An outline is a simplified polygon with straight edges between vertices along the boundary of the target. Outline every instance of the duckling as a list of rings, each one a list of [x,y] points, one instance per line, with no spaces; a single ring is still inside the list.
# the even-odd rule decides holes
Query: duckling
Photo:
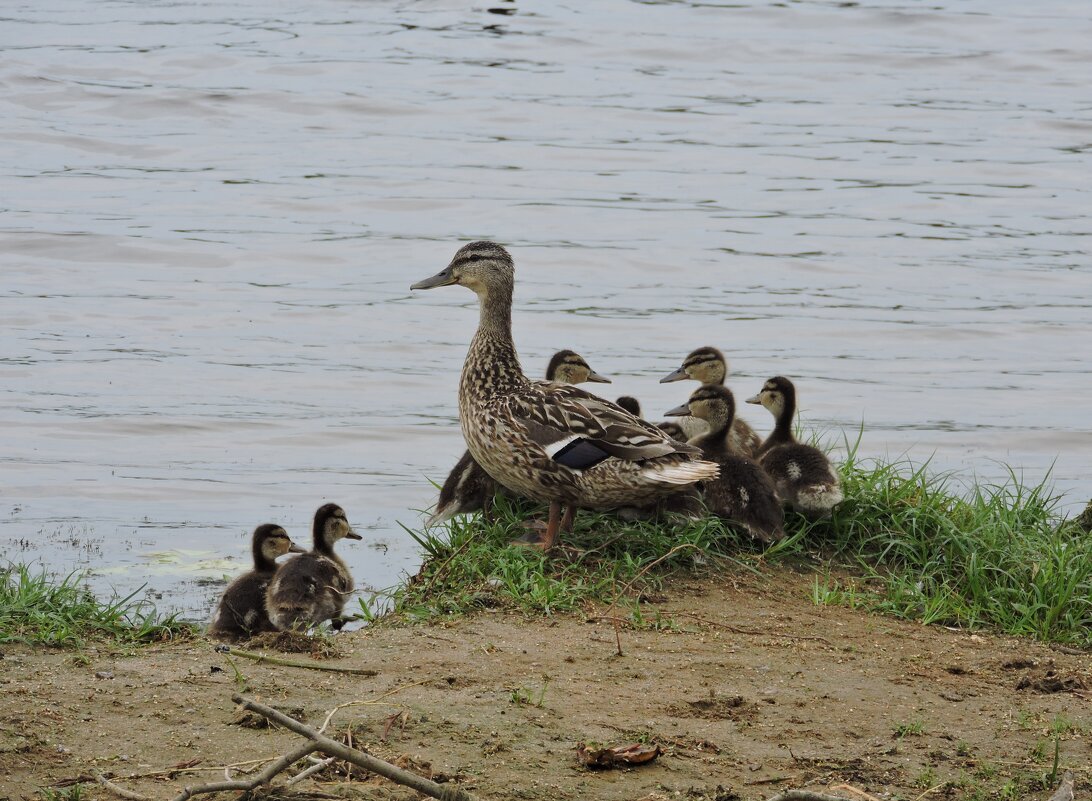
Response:
[[[660,429],[676,440],[682,442],[688,442],[688,438],[682,426],[675,422],[671,421],[664,421],[656,424]]]
[[[843,498],[839,475],[823,452],[814,447],[797,442],[792,432],[792,423],[796,408],[796,394],[794,384],[786,377],[776,376],[766,381],[761,391],[745,402],[761,405],[773,414],[776,426],[759,449],[758,459],[763,468],[773,479],[781,499],[797,511],[812,516],[827,516]]]
[[[704,459],[720,464],[720,477],[703,483],[706,505],[714,514],[738,524],[756,539],[769,543],[784,538],[783,515],[773,482],[753,459],[738,455],[730,446],[730,430],[735,411],[734,396],[725,386],[707,383],[695,391],[687,402],[667,412],[668,416],[692,415],[706,421],[709,432],[689,440],[689,444],[700,448]]]
[[[659,383],[665,383],[690,379],[699,381],[703,384],[724,385],[728,370],[727,360],[718,349],[707,346],[696,349],[686,356],[681,366],[671,373],[661,379]],[[729,445],[732,451],[743,456],[756,457],[762,440],[751,426],[737,416],[732,424]],[[683,417],[678,421],[689,439],[706,432],[707,427],[702,421],[692,417]]]
[[[284,528],[275,524],[262,524],[254,530],[251,540],[254,569],[232,580],[225,590],[215,610],[207,631],[209,637],[224,640],[237,640],[249,638],[257,633],[276,630],[265,609],[265,597],[267,588],[277,568],[276,559],[286,553],[305,553],[305,549],[293,543]]]
[[[450,473],[441,488],[436,510],[425,525],[432,526],[458,514],[469,514],[486,510],[500,486],[481,468],[467,449]],[[596,373],[580,355],[571,350],[560,350],[551,357],[545,375],[546,380],[573,385],[586,382],[601,383],[611,383],[610,379]]]
[[[361,540],[361,536],[352,530],[343,509],[335,504],[329,503],[320,507],[315,514],[313,524],[313,549],[279,567],[268,587],[265,602],[269,618],[278,629],[305,629],[329,619],[334,629],[340,629],[344,623],[341,613],[354,585],[352,576],[344,561],[334,553],[333,546],[341,538]]]
[[[616,405],[624,409],[635,417],[641,418],[641,409],[639,401],[635,398],[631,396],[620,396],[615,401]]]

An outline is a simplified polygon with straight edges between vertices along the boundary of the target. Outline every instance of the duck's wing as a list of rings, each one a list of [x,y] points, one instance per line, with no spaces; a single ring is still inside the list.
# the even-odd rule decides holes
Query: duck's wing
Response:
[[[631,414],[615,404],[576,387],[549,382],[532,382],[529,391],[506,397],[507,417],[552,458],[561,462],[559,454],[570,453],[577,462],[569,466],[581,469],[592,465],[582,463],[594,458],[595,449],[601,451],[603,459],[608,455],[631,461],[638,461],[676,453],[699,453],[696,449],[672,439],[659,429]],[[573,451],[574,447],[581,448],[581,455]]]

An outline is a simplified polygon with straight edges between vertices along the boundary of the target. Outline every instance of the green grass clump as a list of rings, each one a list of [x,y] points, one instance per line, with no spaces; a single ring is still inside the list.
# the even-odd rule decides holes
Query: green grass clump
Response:
[[[863,597],[856,584],[826,586],[826,594],[841,592],[852,604],[904,618],[976,629],[990,627],[1007,633],[1092,646],[1092,539],[1078,525],[1061,523],[1054,511],[1059,501],[1045,481],[1033,486],[1024,486],[1011,470],[1007,483],[973,487],[961,495],[950,476],[928,474],[927,465],[858,461],[854,443],[842,468],[846,499],[830,519],[805,524],[805,541],[821,544],[829,554],[863,577],[870,589]]]
[[[786,539],[765,550],[716,518],[681,522],[626,522],[611,514],[579,513],[575,533],[563,537],[565,549],[549,558],[508,544],[522,533],[521,523],[544,509],[499,498],[491,523],[478,516],[458,518],[425,532],[409,532],[424,549],[426,560],[419,574],[392,593],[394,615],[414,620],[462,614],[484,606],[500,606],[530,613],[569,612],[593,603],[617,605],[636,623],[659,624],[641,618],[640,597],[657,589],[666,576],[682,571],[744,569],[758,572],[757,565],[787,559],[822,564],[811,592],[815,604],[840,604],[924,622],[998,631],[1092,648],[1092,540],[1077,522],[1062,523],[1054,512],[1058,502],[1045,481],[1026,487],[1011,470],[1008,482],[961,489],[950,475],[932,475],[926,465],[858,459],[859,441],[847,444],[840,468],[846,497],[831,517],[813,521],[792,513],[786,514]]]
[[[77,573],[58,579],[51,578],[42,570],[33,574],[28,566],[20,564],[0,569],[0,643],[18,642],[61,647],[80,647],[87,639],[103,639],[126,645],[132,645],[165,640],[194,633],[193,627],[178,620],[175,615],[161,617],[151,603],[145,600],[134,600],[136,593],[104,602],[96,599],[82,583]]]
[[[478,516],[457,518],[431,530],[409,532],[425,551],[425,562],[419,573],[393,593],[393,611],[397,616],[414,620],[460,615],[486,606],[548,614],[581,610],[589,604],[618,604],[619,613],[639,618],[638,603],[642,595],[656,590],[666,576],[681,571],[691,571],[711,563],[729,561],[741,566],[753,563],[758,551],[715,518],[679,524],[624,521],[613,515],[580,512],[573,533],[563,537],[563,547],[548,558],[536,551],[509,545],[524,532],[523,521],[545,514],[543,508],[497,496],[491,523]]]

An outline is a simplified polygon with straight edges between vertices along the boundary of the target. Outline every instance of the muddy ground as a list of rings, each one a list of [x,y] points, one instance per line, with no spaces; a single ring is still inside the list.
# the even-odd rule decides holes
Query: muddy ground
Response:
[[[1076,769],[1078,800],[1092,790],[1092,655],[1016,639],[927,627],[846,609],[814,607],[809,598],[812,577],[784,570],[746,585],[690,580],[672,583],[644,612],[665,619],[663,630],[620,630],[621,656],[607,608],[572,617],[533,619],[491,610],[446,626],[384,626],[335,636],[343,655],[324,664],[375,668],[376,677],[341,675],[236,660],[242,679],[206,640],[149,647],[131,656],[90,649],[82,654],[6,646],[0,666],[0,799],[42,799],[50,787],[72,799],[72,783],[101,771],[121,787],[157,799],[170,799],[184,787],[223,778],[223,766],[276,756],[298,740],[283,730],[239,726],[230,696],[244,680],[247,693],[318,726],[335,705],[359,702],[336,713],[330,728],[383,757],[461,786],[482,799],[588,799],[616,801],[667,799],[763,799],[791,786],[822,789],[843,783],[880,798],[1046,798],[1033,781],[1050,769],[1057,730],[1061,766]],[[578,765],[574,748],[578,742],[656,742],[665,750],[653,763],[622,770],[590,771]],[[372,777],[326,773],[293,789],[359,799],[413,799],[416,794]],[[118,798],[95,784],[84,784],[80,798]]]

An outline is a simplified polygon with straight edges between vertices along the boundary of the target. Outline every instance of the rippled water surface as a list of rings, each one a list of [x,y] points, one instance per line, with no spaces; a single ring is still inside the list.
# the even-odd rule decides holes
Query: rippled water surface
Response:
[[[864,426],[863,453],[928,458],[968,479],[1001,480],[1009,463],[1035,482],[1050,468],[1070,510],[1092,495],[1088,346],[1092,332],[1092,283],[1088,258],[1092,132],[1092,17],[1084,0],[988,0],[934,3],[503,2],[471,8],[456,2],[165,3],[46,0],[0,10],[0,126],[5,144],[0,193],[0,427],[0,559],[43,562],[51,571],[93,567],[97,583],[132,592],[146,582],[162,606],[202,619],[219,586],[200,584],[246,565],[249,530],[272,519],[306,542],[311,512],[326,499],[341,503],[366,539],[342,549],[363,587],[384,588],[417,565],[416,547],[398,523],[414,525],[462,448],[454,404],[458,372],[476,321],[472,294],[458,287],[409,296],[408,284],[438,271],[465,240],[492,237],[509,245],[518,263],[515,333],[527,371],[540,374],[551,351],[571,346],[654,413],[680,403],[693,384],[657,385],[691,348],[712,343],[730,354],[733,388],[749,394],[776,372],[798,380],[805,423],[836,432]]]

